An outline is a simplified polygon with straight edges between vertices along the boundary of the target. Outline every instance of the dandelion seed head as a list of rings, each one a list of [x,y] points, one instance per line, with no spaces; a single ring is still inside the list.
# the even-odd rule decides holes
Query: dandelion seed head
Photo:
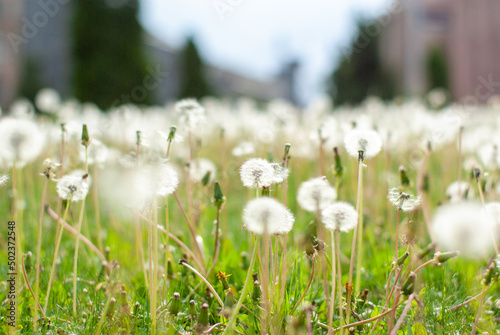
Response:
[[[0,121],[0,160],[9,165],[11,165],[15,162],[17,166],[22,166],[38,157],[44,147],[45,138],[38,126],[34,121],[24,118],[5,118]]]
[[[321,210],[330,205],[335,201],[337,195],[335,190],[329,183],[325,177],[317,177],[304,182],[299,187],[297,195],[297,200],[300,206],[305,210],[312,212],[316,212],[319,210]]]
[[[0,175],[0,187],[5,185],[9,179],[9,176],[6,174],[2,175]]]
[[[358,219],[358,215],[356,211],[352,205],[348,203],[344,202],[335,202],[328,206],[322,211],[321,216],[322,221],[327,229],[335,231],[347,232],[353,229],[357,225]]]
[[[278,183],[283,183],[288,177],[289,173],[289,169],[288,168],[284,168],[281,164],[275,163],[271,163],[272,168],[273,166],[274,172],[273,183],[280,184]]]
[[[241,180],[244,186],[251,188],[256,188],[269,187],[273,182],[275,178],[275,170],[271,164],[267,160],[260,158],[253,158],[248,160],[241,166],[240,170],[240,174]]]
[[[35,104],[39,110],[48,113],[53,113],[57,112],[60,107],[61,103],[61,98],[58,92],[53,89],[47,88],[40,90],[37,94],[35,98]]]
[[[193,99],[185,99],[176,103],[175,108],[178,113],[180,113],[180,121],[185,127],[189,129],[193,129],[199,126],[206,118],[205,113],[205,109],[199,104],[197,100]]]
[[[253,143],[249,142],[240,142],[232,151],[232,155],[238,157],[244,156],[251,155],[255,153],[255,147]]]
[[[75,202],[85,199],[88,192],[89,186],[82,178],[74,175],[66,175],[57,181],[56,189],[59,197],[64,200]]]
[[[260,197],[262,198],[255,199],[249,202],[244,209],[243,219],[247,229],[254,234],[261,234],[266,233],[271,235],[276,234],[286,234],[293,228],[294,218],[293,214],[284,206],[275,199],[267,197]]]
[[[474,193],[473,189],[469,183],[465,181],[457,181],[452,183],[447,187],[446,191],[446,195],[450,202],[457,202],[462,201],[466,199],[470,199],[474,197]]]
[[[390,202],[399,210],[406,212],[416,209],[420,203],[420,197],[400,191],[396,188],[390,189],[387,197]]]
[[[371,158],[377,155],[380,151],[382,147],[382,141],[380,135],[376,131],[368,129],[353,129],[348,132],[345,137],[344,140],[345,147],[348,154],[358,159],[359,151],[363,151],[364,158],[366,159]]]
[[[488,218],[485,211],[480,203],[472,202],[456,202],[458,203],[447,204],[440,207],[436,212],[433,219],[433,231],[439,247],[445,251],[459,251],[465,255],[479,257],[484,255],[491,251],[492,245],[491,232],[492,234],[492,222]]]

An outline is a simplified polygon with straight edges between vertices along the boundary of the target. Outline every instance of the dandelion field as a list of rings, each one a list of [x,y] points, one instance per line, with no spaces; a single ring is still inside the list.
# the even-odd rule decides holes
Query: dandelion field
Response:
[[[53,91],[40,92],[36,102],[37,114],[31,104],[20,100],[0,120],[0,211],[3,222],[0,229],[0,304],[1,334],[224,334],[496,334],[500,329],[497,321],[500,310],[497,259],[500,230],[499,175],[500,105],[493,103],[487,106],[435,105],[428,101],[382,102],[371,98],[357,108],[332,108],[327,101],[317,101],[301,111],[279,100],[263,106],[246,99],[231,103],[213,99],[180,101],[176,104],[151,108],[128,105],[104,113],[92,105],[59,100]]]

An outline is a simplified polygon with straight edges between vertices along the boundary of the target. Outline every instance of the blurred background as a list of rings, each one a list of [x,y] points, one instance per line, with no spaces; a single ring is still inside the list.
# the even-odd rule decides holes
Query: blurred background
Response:
[[[321,97],[329,97],[337,104],[358,104],[371,95],[390,100],[399,97],[422,96],[438,88],[448,99],[459,101],[470,99],[483,104],[500,91],[500,0],[363,0],[326,2],[318,0],[305,1],[297,0],[190,0],[176,1],[154,0],[0,0],[0,105],[5,109],[19,96],[33,99],[40,88],[54,88],[65,98],[74,97],[83,102],[92,102],[104,109],[130,103],[142,105],[161,104],[185,97],[200,98],[210,96],[233,99],[249,97],[261,102],[282,99],[302,107]]]

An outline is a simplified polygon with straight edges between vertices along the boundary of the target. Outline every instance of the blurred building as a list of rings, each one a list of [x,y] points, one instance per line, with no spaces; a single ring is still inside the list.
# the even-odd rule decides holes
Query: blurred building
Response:
[[[388,14],[379,20],[379,24],[383,27],[381,39],[381,57],[387,68],[393,71],[397,82],[406,94],[419,95],[424,93],[429,89],[428,58],[431,50],[440,50],[446,59],[449,75],[450,90],[453,98],[458,101],[471,95],[483,103],[494,94],[500,94],[500,63],[497,59],[500,55],[500,0],[399,0],[398,4],[393,6]]]
[[[22,74],[21,64],[28,61],[33,64],[44,86],[54,88],[66,97],[71,96],[71,77],[72,73],[71,50],[71,30],[72,2],[68,0],[49,0],[45,1],[23,0],[0,0],[0,105],[6,107],[15,97]],[[267,101],[277,98],[281,98],[297,104],[295,88],[295,74],[299,64],[292,62],[284,67],[283,71],[268,81],[261,81],[238,74],[216,66],[208,66],[207,74],[209,82],[217,94],[224,97],[248,96],[261,101]],[[147,54],[153,68],[159,68],[163,72],[168,72],[168,76],[160,82],[155,94],[159,104],[176,98],[180,89],[179,56],[180,52],[147,33],[144,40]],[[15,52],[5,37],[13,33],[20,38],[20,51]]]

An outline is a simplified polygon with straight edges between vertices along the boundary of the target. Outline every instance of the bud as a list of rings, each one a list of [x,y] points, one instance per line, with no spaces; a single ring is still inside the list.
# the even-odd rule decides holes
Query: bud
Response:
[[[342,165],[337,146],[333,148],[334,154],[334,164],[335,162],[334,169],[334,175],[338,178],[342,177],[344,169]]]
[[[81,141],[82,145],[86,147],[87,147],[90,145],[91,141],[89,136],[88,129],[86,124],[83,124],[82,134]]]
[[[209,183],[211,175],[211,171],[207,171],[205,175],[203,177],[201,181],[202,185],[205,186]]]
[[[403,265],[409,255],[409,252],[405,252],[405,253],[392,263],[394,264],[398,266],[399,266]]]
[[[137,130],[139,131],[136,131],[136,144],[139,145],[141,144],[141,131]]]
[[[261,294],[260,283],[258,280],[254,280],[253,284],[252,301],[253,299],[254,303],[258,303],[259,299],[260,301]]]
[[[181,305],[180,296],[181,295],[177,292],[176,291],[173,295],[173,297],[170,303],[169,312],[169,313],[173,315],[177,315],[179,313]]]
[[[189,313],[191,317],[195,317],[197,315],[196,306],[196,302],[193,300],[192,299],[189,303]]]
[[[409,276],[406,280],[402,286],[401,290],[402,292],[405,296],[409,296],[414,292],[415,284],[415,280],[416,276],[415,273],[411,272]]]
[[[127,294],[125,290],[125,286],[123,284],[122,286],[120,296],[121,303],[120,301],[121,306],[125,306],[128,305],[127,296]]]
[[[434,259],[438,261],[439,263],[443,263],[450,259],[459,255],[459,252],[457,251],[453,251],[455,252],[446,252],[442,253],[440,252],[436,252],[434,255]]]
[[[174,141],[176,132],[176,126],[172,126],[171,128],[170,126],[170,131],[168,136],[167,141],[170,142]]]
[[[260,195],[265,196],[267,196],[267,198],[270,194],[270,187],[265,187],[265,185],[262,189],[262,194]]]
[[[202,333],[208,328],[209,324],[209,311],[208,313],[209,306],[206,302],[201,305],[201,309],[197,320],[197,324],[195,328],[197,334],[201,334]]]
[[[214,184],[214,196],[213,201],[216,207],[219,209],[221,208],[223,203],[224,203],[225,199],[221,189],[220,184],[218,181],[215,181]]]
[[[404,166],[400,166],[399,170],[400,176],[400,178],[401,186],[406,187],[410,185],[410,181],[408,177],[406,168]]]
[[[229,318],[230,315],[233,308],[236,303],[232,289],[229,289],[226,294],[225,300],[224,303],[224,307],[222,313],[223,314],[225,318]]]
[[[136,317],[139,311],[140,307],[140,306],[139,302],[136,302],[134,306],[133,313]]]
[[[474,171],[474,176],[477,182],[478,182],[481,175],[481,170],[478,168],[474,168],[473,173]]]
[[[167,276],[171,278],[172,277],[174,276],[174,272],[172,262],[169,258],[168,260],[167,267]]]
[[[285,160],[289,158],[289,154],[291,146],[290,142],[285,144],[284,155],[284,160]]]
[[[116,300],[113,296],[110,300],[106,313],[107,318],[112,318],[114,314],[116,302]]]
[[[495,264],[496,263],[492,263],[489,268],[486,269],[483,275],[482,284],[485,285],[489,285],[492,281],[493,280],[498,280],[499,274],[498,270]]]
[[[110,252],[111,250],[109,246],[106,246],[104,249],[104,253],[106,260],[108,260],[109,262],[110,258]]]
[[[426,257],[429,253],[435,249],[435,245],[432,243],[431,243],[418,254],[419,259],[422,259]]]

